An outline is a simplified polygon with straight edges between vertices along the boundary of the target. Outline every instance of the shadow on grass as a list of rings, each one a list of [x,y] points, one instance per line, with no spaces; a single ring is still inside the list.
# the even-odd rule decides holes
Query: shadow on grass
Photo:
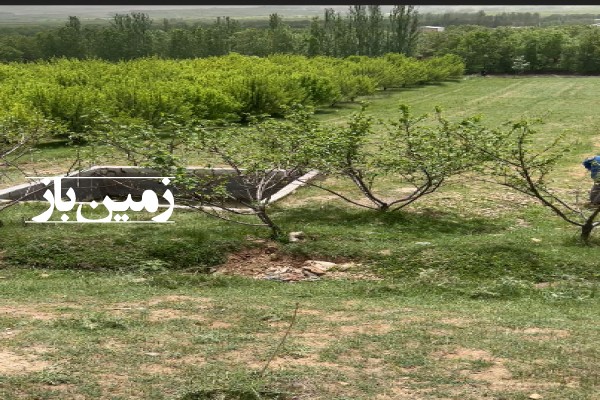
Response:
[[[358,101],[353,102],[351,101],[341,101],[336,103],[325,108],[319,108],[315,110],[315,115],[326,115],[335,114],[342,110],[352,110],[359,109],[360,105]]]
[[[34,146],[35,149],[43,150],[47,150],[64,148],[68,147],[69,143],[69,139],[55,139],[53,140],[39,143]]]
[[[431,247],[414,247],[405,249],[395,257],[381,257],[377,262],[378,271],[388,275],[406,278],[430,274],[433,280],[440,282],[451,276],[471,279],[511,277],[536,281],[542,281],[560,272],[565,266],[560,266],[547,257],[539,252],[518,244],[501,244],[486,242],[463,242],[452,245]]]
[[[56,225],[50,224],[39,225],[22,223],[21,218],[26,215],[36,215],[43,206],[31,204],[20,204],[2,213],[4,224],[0,229],[0,249],[3,264],[14,266],[60,269],[101,270],[116,270],[132,272],[158,272],[168,270],[185,270],[204,271],[225,261],[227,254],[243,245],[247,234],[252,233],[251,229],[224,223],[204,217],[191,214],[182,214],[177,216],[177,223],[165,225],[113,225],[91,224]]]
[[[373,224],[392,229],[409,228],[411,234],[416,236],[438,234],[488,234],[504,230],[505,226],[499,222],[484,218],[464,218],[454,213],[428,209],[421,212],[409,211],[381,212],[373,210],[362,210],[332,206],[324,207],[304,207],[285,210],[277,219],[283,226],[290,226],[308,224],[315,226],[336,227],[353,231],[359,235],[362,229],[372,229]]]

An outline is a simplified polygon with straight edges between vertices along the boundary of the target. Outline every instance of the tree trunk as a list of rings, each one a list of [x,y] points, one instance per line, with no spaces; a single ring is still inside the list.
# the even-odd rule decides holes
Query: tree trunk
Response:
[[[589,216],[584,225],[582,225],[580,238],[587,244],[589,240],[591,233],[595,226],[594,225],[594,221],[597,216],[600,212],[600,205],[599,205],[590,216]]]
[[[593,224],[588,222],[584,225],[583,225],[581,229],[581,233],[580,237],[583,242],[587,244],[589,243],[589,239],[592,231],[594,227]]]
[[[275,240],[280,240],[284,237],[284,233],[272,219],[268,215],[265,209],[262,207],[256,210],[257,215],[260,220],[271,230],[271,238]]]
[[[387,212],[389,209],[389,205],[387,203],[383,203],[379,205],[378,210],[378,211],[383,212]]]

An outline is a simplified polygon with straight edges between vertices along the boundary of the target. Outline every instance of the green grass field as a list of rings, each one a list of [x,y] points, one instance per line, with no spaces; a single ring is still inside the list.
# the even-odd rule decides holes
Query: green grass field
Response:
[[[600,324],[598,240],[586,247],[577,241],[578,232],[532,201],[501,189],[458,180],[400,213],[381,215],[349,206],[314,188],[302,190],[273,207],[273,217],[289,230],[304,230],[306,242],[269,244],[266,230],[230,225],[192,212],[176,211],[171,225],[31,225],[21,223],[44,210],[44,205],[21,204],[0,213],[0,399],[422,399],[599,399]],[[380,118],[392,117],[399,102],[410,104],[416,113],[431,112],[436,104],[442,106],[450,119],[481,113],[491,126],[522,115],[543,117],[542,136],[549,139],[566,129],[578,143],[553,177],[558,188],[588,190],[591,182],[580,161],[598,151],[600,116],[594,111],[600,79],[588,77],[474,78],[420,88],[386,91],[370,98],[370,112]],[[325,277],[315,282],[281,283],[205,272],[227,261],[227,254],[236,254],[239,260],[260,254],[258,268],[315,259],[358,264],[341,278]],[[69,151],[59,146],[43,148],[26,167],[49,171],[68,163]],[[360,106],[345,104],[337,108],[321,110],[317,118],[337,123]],[[264,373],[259,375],[292,322],[289,336]],[[348,183],[337,179],[329,184],[349,189]],[[391,181],[383,190],[392,195],[396,189]],[[297,302],[299,314],[291,320]]]

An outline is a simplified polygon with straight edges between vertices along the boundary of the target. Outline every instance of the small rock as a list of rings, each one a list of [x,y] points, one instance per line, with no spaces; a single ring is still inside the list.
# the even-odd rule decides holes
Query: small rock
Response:
[[[416,245],[430,245],[433,243],[429,242],[415,242]]]
[[[288,267],[281,267],[274,270],[273,274],[278,275],[279,275],[293,271]]]
[[[154,352],[145,352],[144,355],[155,357],[160,355],[160,353]]]
[[[280,279],[283,281],[289,282],[293,282],[302,280],[305,276],[300,272],[291,272],[280,275]]]
[[[538,243],[542,241],[541,239],[537,238],[531,238],[531,241],[534,242]]]
[[[303,267],[303,271],[306,272],[311,273],[317,276],[320,276],[325,274],[326,273],[326,269],[323,268],[315,265],[308,265],[310,266]]]
[[[135,278],[130,281],[134,283],[139,283],[147,281],[147,279],[145,278],[139,277],[141,278]]]
[[[276,261],[280,259],[280,255],[277,253],[271,253],[273,254],[269,254],[269,260],[272,261]]]
[[[41,273],[39,276],[42,278],[46,278],[50,277],[50,274],[45,273]]]
[[[307,269],[303,269],[302,271],[305,276],[309,278],[318,278],[318,275],[314,273]]]
[[[361,264],[353,263],[354,262],[350,262],[346,263],[340,264],[336,267],[337,270],[342,271],[346,271],[350,269],[356,268],[361,266]]]
[[[536,393],[534,393],[528,396],[530,397],[527,398],[531,399],[538,400],[543,398],[540,394]]]
[[[378,252],[381,255],[388,256],[392,254],[391,250],[389,249],[385,249]]]
[[[322,261],[312,260],[308,260],[304,262],[305,266],[316,266],[321,268],[325,270],[325,271],[329,269],[337,266],[337,264],[332,262]]]
[[[304,232],[300,231],[296,231],[298,232],[290,232],[289,235],[289,241],[292,242],[297,242],[302,241],[305,239],[305,235]]]

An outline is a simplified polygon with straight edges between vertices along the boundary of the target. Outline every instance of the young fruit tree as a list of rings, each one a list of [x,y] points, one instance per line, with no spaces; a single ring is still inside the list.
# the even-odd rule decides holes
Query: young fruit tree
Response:
[[[572,199],[568,199],[568,193],[557,188],[550,188],[550,177],[558,163],[574,147],[572,143],[565,143],[566,132],[556,137],[553,141],[542,145],[543,141],[534,126],[539,120],[535,121],[523,119],[518,121],[506,123],[502,128],[485,130],[479,133],[478,138],[471,135],[460,135],[464,141],[465,149],[479,154],[481,158],[486,160],[481,165],[481,180],[498,184],[536,199],[541,204],[566,222],[580,228],[580,238],[587,244],[593,229],[600,224],[596,219],[600,213],[600,205],[587,206],[580,201],[578,191]]]
[[[218,129],[205,129],[200,132],[195,144],[203,157],[230,169],[233,177],[238,184],[241,195],[235,195],[223,187],[229,179],[220,179],[210,178],[201,182],[195,176],[185,190],[195,201],[235,215],[241,212],[226,205],[228,200],[234,200],[247,209],[246,213],[253,215],[261,222],[254,225],[270,228],[272,238],[280,239],[285,237],[283,230],[274,220],[269,212],[274,192],[308,172],[314,156],[313,152],[314,144],[322,135],[319,124],[311,118],[312,112],[297,104],[286,111],[285,119],[281,120],[269,119],[252,121],[247,127],[237,125]],[[210,191],[202,190],[208,186],[212,187]],[[217,217],[218,213],[212,212]]]
[[[135,144],[132,139],[114,131],[102,133],[100,142],[123,151],[133,163],[159,171],[166,176],[174,176],[172,184],[177,205],[183,205],[218,218],[246,225],[269,228],[274,239],[285,238],[285,233],[272,217],[270,211],[274,194],[281,188],[307,172],[313,157],[312,144],[321,133],[318,123],[311,118],[313,112],[296,105],[287,109],[284,119],[251,119],[247,125],[207,122],[190,122],[183,125],[172,121],[160,130],[150,128],[136,129]],[[203,163],[204,170],[189,168],[190,163],[199,161]]]
[[[0,121],[0,182],[7,180],[12,180],[11,175],[18,174],[26,175],[20,166],[24,157],[31,153],[32,147],[51,130],[52,124],[36,113],[32,114],[27,112],[16,105],[10,114],[3,117]],[[0,211],[20,201],[17,199],[0,203]]]
[[[337,196],[348,202],[361,207],[382,211],[396,211],[437,190],[451,177],[459,175],[478,163],[478,159],[461,145],[459,131],[472,131],[467,135],[472,136],[481,129],[477,118],[471,117],[458,122],[452,123],[442,118],[440,109],[436,108],[435,117],[432,121],[429,115],[413,116],[408,106],[401,103],[398,117],[385,121],[377,132],[373,129],[373,118],[365,114],[365,105],[360,112],[354,114],[345,126],[330,128],[313,166],[325,175],[342,177],[351,180],[368,202],[362,202],[351,199],[349,195],[315,183],[309,183]],[[383,179],[392,180],[403,189],[404,195],[389,198],[375,185]]]

